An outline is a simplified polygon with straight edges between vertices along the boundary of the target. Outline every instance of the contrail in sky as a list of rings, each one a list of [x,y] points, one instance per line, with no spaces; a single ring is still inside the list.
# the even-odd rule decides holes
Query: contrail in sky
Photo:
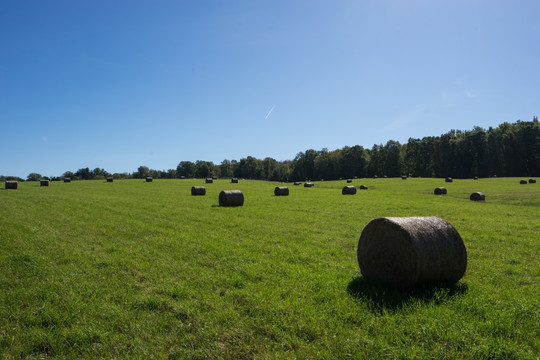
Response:
[[[274,106],[273,106],[268,113],[265,118],[266,121],[274,109],[276,107]]]

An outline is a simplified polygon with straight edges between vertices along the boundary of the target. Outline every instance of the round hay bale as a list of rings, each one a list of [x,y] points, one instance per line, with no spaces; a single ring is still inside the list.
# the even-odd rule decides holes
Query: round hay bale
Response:
[[[534,179],[529,179],[528,182],[532,184],[532,183],[536,183],[536,180]]]
[[[346,182],[348,183],[352,183],[352,179],[347,179]]]
[[[478,177],[476,176],[472,179],[474,180],[478,180]]]
[[[185,179],[187,177],[183,176],[180,176],[180,179]]]
[[[231,183],[238,183],[238,178],[232,178],[231,181]]]
[[[205,182],[208,183],[213,183],[213,179],[211,178],[206,178]]]
[[[191,195],[195,196],[198,195],[205,195],[206,193],[205,187],[203,186],[193,186],[191,189]]]
[[[368,190],[368,187],[364,185],[362,185],[358,188],[361,190]]]
[[[403,175],[401,177],[402,180],[406,180],[407,178],[407,176]]]
[[[301,185],[301,182],[294,182],[295,187],[296,186]]]
[[[485,195],[481,192],[475,192],[470,195],[470,200],[475,201],[484,201],[485,199]]]
[[[287,187],[275,187],[274,191],[274,195],[277,196],[288,196],[289,194],[289,188]]]
[[[447,189],[443,187],[437,187],[436,189],[435,187],[434,194],[437,195],[446,195],[447,193]]]
[[[432,283],[454,283],[460,280],[465,273],[467,265],[467,252],[461,236],[451,224],[442,219],[435,217],[386,217],[374,219],[365,226],[358,241],[357,255],[358,263],[362,274],[367,280],[382,284],[396,287],[402,289],[406,289]]]
[[[212,179],[217,180],[217,176],[212,176]]]
[[[109,182],[113,183],[111,182],[113,182],[113,178],[111,177],[107,177],[106,181]]]
[[[376,175],[374,175],[373,178],[376,179],[379,177]]]
[[[520,184],[527,184],[527,181],[525,180],[520,180]]]
[[[359,176],[354,176],[354,179],[357,179],[358,177]]]
[[[5,183],[5,189],[17,189],[18,187],[18,181],[12,181],[6,180]]]
[[[224,190],[220,192],[219,197],[219,205],[222,206],[243,206],[244,201],[244,197],[242,191],[240,190]]]
[[[49,186],[49,180],[43,179],[41,180],[40,181],[40,186]]]
[[[382,177],[386,179],[387,177],[387,175],[385,175]]]
[[[64,178],[63,181],[65,183],[70,183],[71,182],[71,178]]]
[[[445,180],[445,182],[450,182],[448,183],[453,182],[453,178],[449,177],[448,176]]]
[[[314,184],[310,182],[306,182],[305,184],[304,182],[304,187],[313,187],[314,185]]]
[[[146,177],[146,182],[152,182],[153,180],[153,178],[151,177]]]
[[[344,186],[342,189],[342,195],[353,195],[357,193],[356,187],[351,185],[352,186]]]

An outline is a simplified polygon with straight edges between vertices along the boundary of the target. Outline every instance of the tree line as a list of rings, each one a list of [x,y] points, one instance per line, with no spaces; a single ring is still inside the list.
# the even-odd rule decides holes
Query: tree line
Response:
[[[110,173],[100,168],[92,169],[82,168],[74,172],[68,171],[57,177],[48,177],[52,180],[58,180],[65,177],[76,179],[104,179],[110,176],[118,179],[143,178],[150,176],[154,178],[181,178],[232,177],[278,181],[331,180],[343,178],[384,176],[393,177],[404,175],[416,177],[445,177],[464,178],[498,176],[540,176],[540,124],[535,116],[532,121],[505,122],[496,128],[484,129],[476,126],[470,131],[452,130],[439,136],[425,137],[421,139],[409,138],[407,144],[401,144],[397,141],[390,140],[385,144],[375,144],[370,150],[358,145],[345,147],[330,151],[325,148],[318,150],[311,149],[298,153],[293,160],[279,161],[269,157],[260,159],[248,156],[239,160],[223,160],[220,165],[209,161],[181,161],[175,169],[157,170],[142,166],[132,173]],[[40,180],[41,174],[31,173],[26,180]],[[0,177],[7,180],[11,177]]]

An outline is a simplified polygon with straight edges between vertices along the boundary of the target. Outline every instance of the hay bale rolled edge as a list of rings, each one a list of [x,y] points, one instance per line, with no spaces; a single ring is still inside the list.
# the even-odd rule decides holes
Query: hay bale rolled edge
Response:
[[[287,187],[275,187],[274,191],[274,195],[277,196],[288,196],[289,194],[289,188]]]
[[[528,182],[531,183],[536,183],[536,179],[529,179]]]
[[[368,187],[364,185],[360,185],[359,189],[362,190],[368,190]]]
[[[362,274],[366,279],[377,283],[394,286],[401,289],[406,289],[430,283],[454,283],[460,280],[465,273],[467,265],[467,252],[461,236],[451,224],[442,219],[435,217],[387,217],[374,219],[363,229],[358,243],[357,254],[358,263]]]
[[[198,195],[205,195],[206,193],[205,187],[203,186],[193,186],[191,189],[191,195],[195,196]]]
[[[436,189],[435,187],[434,194],[437,195],[446,195],[447,193],[447,189],[443,187],[437,187]]]
[[[470,200],[475,201],[484,201],[485,199],[485,194],[484,194],[481,192],[475,192],[470,195]]]
[[[295,187],[296,186],[301,185],[301,182],[294,182]]]
[[[18,187],[18,181],[6,180],[5,183],[5,189],[17,189]]]
[[[240,190],[224,190],[220,192],[219,197],[219,205],[222,206],[243,206],[244,201],[244,197],[242,191]]]
[[[447,177],[446,179],[445,177],[445,182],[453,182],[453,178],[449,177]]]
[[[208,183],[213,183],[213,179],[211,178],[206,178],[205,182]]]
[[[352,186],[344,186],[342,189],[342,195],[353,195],[357,193],[356,187],[351,185]]]
[[[520,180],[520,184],[527,184],[527,181],[525,180]]]
[[[306,182],[305,184],[304,182],[304,187],[314,187],[314,184],[310,182]]]

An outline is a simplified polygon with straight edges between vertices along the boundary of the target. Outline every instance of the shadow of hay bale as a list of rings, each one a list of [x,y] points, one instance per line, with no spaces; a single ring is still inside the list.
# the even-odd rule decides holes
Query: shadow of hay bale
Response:
[[[447,302],[459,296],[463,296],[467,292],[468,288],[466,283],[449,284],[445,283],[434,285],[429,285],[408,290],[400,290],[394,287],[381,285],[368,281],[363,276],[357,276],[350,281],[347,287],[348,294],[354,298],[366,303],[371,312],[382,313],[385,311],[394,311],[399,310],[410,303],[420,302],[424,304],[434,303],[438,304]]]

